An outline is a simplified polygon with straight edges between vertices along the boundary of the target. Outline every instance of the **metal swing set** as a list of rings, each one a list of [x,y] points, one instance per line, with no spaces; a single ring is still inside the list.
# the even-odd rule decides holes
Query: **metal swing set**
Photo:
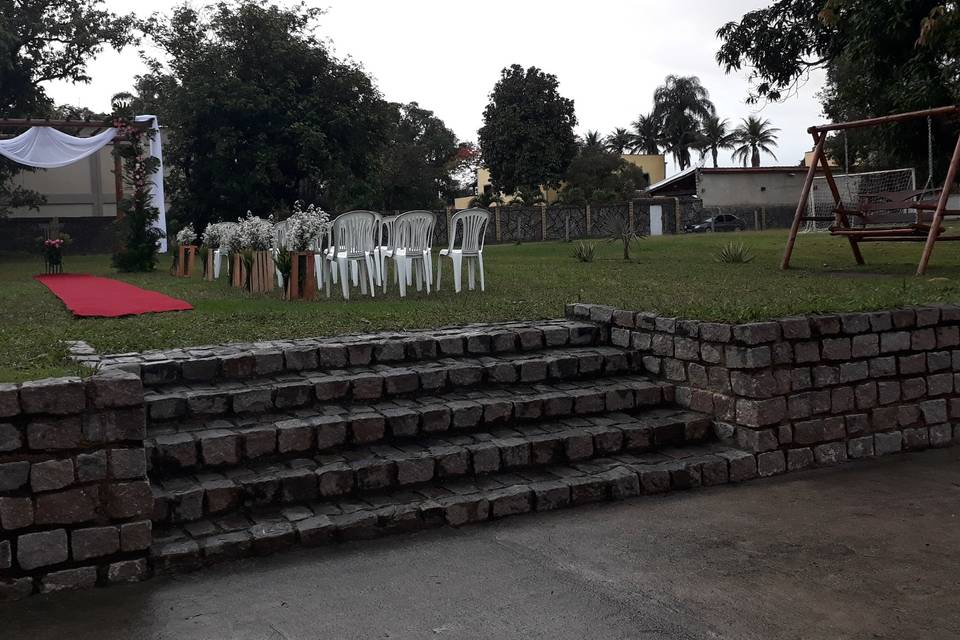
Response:
[[[807,131],[813,136],[814,152],[805,180],[781,264],[781,269],[788,268],[802,222],[833,221],[829,230],[832,235],[847,238],[857,264],[865,264],[859,244],[863,242],[924,242],[924,247],[916,273],[919,277],[925,273],[936,242],[960,240],[960,235],[946,235],[943,225],[945,217],[960,217],[960,209],[947,209],[948,200],[960,166],[960,136],[957,141],[942,188],[932,188],[932,136],[931,119],[935,117],[948,117],[960,114],[960,106],[948,106],[855,121],[810,127]],[[928,118],[928,152],[930,167],[928,180],[923,189],[889,192],[859,193],[859,202],[852,205],[844,203],[824,151],[828,133],[901,122],[919,118]],[[818,168],[827,184],[835,204],[832,216],[809,215],[808,202]],[[871,223],[885,212],[913,210],[915,214],[913,223],[879,226]],[[850,223],[854,217],[861,223],[858,227]]]

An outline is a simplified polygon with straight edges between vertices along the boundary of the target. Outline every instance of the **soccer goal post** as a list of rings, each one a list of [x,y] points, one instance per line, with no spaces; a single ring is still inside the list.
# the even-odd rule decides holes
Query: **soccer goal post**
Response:
[[[868,172],[832,175],[845,210],[849,211],[857,211],[862,202],[869,202],[876,198],[876,194],[913,191],[916,187],[914,168],[903,168]],[[805,222],[801,232],[808,233],[828,231],[832,224],[836,204],[825,176],[818,176],[814,178],[807,206],[809,217],[823,218]],[[870,224],[911,221],[915,214],[909,210],[890,210],[871,217]],[[855,218],[850,223],[861,226],[864,220]]]

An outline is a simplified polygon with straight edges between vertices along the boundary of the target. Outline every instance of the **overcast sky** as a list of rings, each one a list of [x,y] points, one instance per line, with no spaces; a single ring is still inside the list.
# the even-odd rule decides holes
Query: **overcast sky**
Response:
[[[715,36],[716,28],[749,10],[768,5],[770,0],[589,0],[486,0],[478,3],[461,0],[308,0],[308,4],[327,9],[318,30],[340,57],[350,57],[372,75],[386,99],[403,102],[415,101],[436,113],[463,140],[475,140],[487,97],[502,68],[511,64],[534,65],[558,77],[562,94],[575,100],[579,134],[593,128],[605,134],[616,127],[626,127],[640,114],[651,110],[653,92],[667,74],[699,76],[717,107],[718,114],[734,123],[756,112],[781,130],[776,161],[765,156],[762,164],[797,164],[812,144],[805,128],[823,119],[816,96],[823,79],[813,76],[795,96],[780,104],[753,106],[745,104],[748,86],[745,74],[725,75],[714,59],[719,42]],[[107,111],[111,94],[131,89],[133,77],[145,69],[132,48],[121,53],[106,51],[90,65],[91,84],[52,83],[48,88],[56,101]],[[106,5],[116,12],[168,12],[183,0],[106,0]],[[728,153],[720,158],[721,165],[733,165]],[[193,6],[206,6],[206,0],[192,0]]]

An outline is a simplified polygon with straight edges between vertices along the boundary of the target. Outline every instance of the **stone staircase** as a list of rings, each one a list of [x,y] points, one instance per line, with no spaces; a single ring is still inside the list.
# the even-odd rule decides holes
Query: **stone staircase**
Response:
[[[357,336],[328,340],[276,342],[140,356],[137,361],[116,357],[112,364],[137,366],[145,387],[148,471],[154,494],[152,565],[157,572],[183,570],[228,558],[267,553],[295,545],[314,545],[445,525],[458,525],[527,512],[745,479],[756,473],[753,455],[716,443],[710,417],[674,406],[672,385],[640,376],[641,364],[632,351],[608,345],[603,328],[589,322],[561,321],[474,326],[423,333]]]

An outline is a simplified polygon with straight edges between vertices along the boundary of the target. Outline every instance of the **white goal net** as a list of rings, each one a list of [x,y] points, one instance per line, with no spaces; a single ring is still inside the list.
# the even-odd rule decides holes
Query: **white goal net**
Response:
[[[848,174],[833,174],[844,209],[856,211],[862,201],[870,202],[872,194],[911,191],[915,189],[915,173],[913,168],[908,168]],[[802,232],[814,232],[827,231],[834,224],[833,219],[836,203],[824,176],[815,176],[808,202],[808,215],[824,219],[806,221]],[[871,216],[870,223],[911,222],[915,214],[909,209],[879,211]],[[849,220],[851,225],[858,226],[863,225],[863,219],[855,217]]]

